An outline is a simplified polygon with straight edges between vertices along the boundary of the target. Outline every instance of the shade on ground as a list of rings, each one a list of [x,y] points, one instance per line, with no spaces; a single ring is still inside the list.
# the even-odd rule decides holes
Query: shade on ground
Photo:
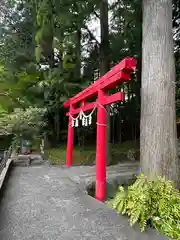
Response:
[[[140,234],[139,230],[129,227],[127,219],[119,216],[112,210],[108,208],[105,204],[99,202],[89,196],[84,194],[76,183],[71,180],[67,175],[68,171],[61,168],[44,166],[32,167],[15,167],[11,173],[1,197],[0,208],[0,240],[75,240],[79,240],[83,239],[90,240],[135,240],[153,240],[151,239],[159,240],[164,238],[157,235],[152,231]],[[75,173],[75,168],[72,169]]]

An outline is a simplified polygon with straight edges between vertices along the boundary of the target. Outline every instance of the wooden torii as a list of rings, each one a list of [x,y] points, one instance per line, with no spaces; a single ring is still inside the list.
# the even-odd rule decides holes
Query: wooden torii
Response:
[[[105,106],[116,102],[125,100],[125,96],[124,92],[118,92],[112,95],[107,95],[106,92],[119,85],[126,81],[130,80],[131,73],[136,67],[136,60],[132,58],[126,58],[114,67],[107,73],[94,83],[84,90],[75,96],[71,98],[64,103],[64,107],[69,108],[69,112],[65,115],[69,116],[68,134],[67,147],[66,166],[70,167],[72,163],[72,159],[74,136],[74,130],[73,126],[76,125],[76,116],[79,115],[84,112],[97,108],[97,130],[96,153],[96,199],[104,202],[106,195],[106,113]],[[92,97],[96,97],[96,102],[87,103]]]

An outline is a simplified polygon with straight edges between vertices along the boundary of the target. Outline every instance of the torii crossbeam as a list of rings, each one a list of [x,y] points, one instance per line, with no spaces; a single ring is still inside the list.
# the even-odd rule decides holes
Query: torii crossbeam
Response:
[[[84,112],[93,109],[97,106],[97,130],[96,153],[96,199],[104,202],[106,195],[106,113],[105,106],[118,101],[125,101],[125,95],[123,92],[119,92],[112,95],[107,95],[106,92],[119,85],[126,81],[130,80],[130,76],[132,71],[136,68],[136,60],[132,58],[126,58],[118,64],[110,71],[94,83],[84,90],[64,103],[64,107],[69,108],[69,112],[65,115],[69,116],[68,134],[67,147],[66,166],[70,167],[72,163],[72,158],[74,137],[73,118],[78,114],[83,111]],[[95,96],[97,102],[87,103],[85,102]],[[80,104],[80,108],[76,106]]]

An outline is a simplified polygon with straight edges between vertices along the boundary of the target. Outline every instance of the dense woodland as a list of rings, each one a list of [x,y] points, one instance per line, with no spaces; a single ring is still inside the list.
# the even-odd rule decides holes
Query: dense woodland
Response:
[[[140,129],[141,96],[140,95],[141,83],[148,76],[143,73],[141,81],[142,59],[142,26],[146,29],[154,14],[148,9],[149,18],[142,22],[143,18],[143,1],[137,0],[106,1],[94,0],[85,1],[63,0],[59,1],[53,0],[49,1],[45,0],[4,0],[1,4],[0,27],[0,104],[1,114],[11,114],[18,109],[26,110],[30,107],[46,109],[43,119],[44,123],[43,129],[50,146],[60,146],[66,142],[68,121],[63,106],[63,102],[91,84],[124,58],[129,56],[137,59],[137,69],[130,82],[120,86],[115,91],[125,91],[127,100],[121,104],[113,104],[110,109],[108,142],[113,144],[134,141],[139,145]],[[180,13],[179,9],[180,1],[176,0],[173,4],[173,15],[172,19],[174,40],[174,47],[176,71],[176,105],[176,116],[180,115]],[[96,137],[96,117],[95,114],[92,126],[84,128],[80,127],[76,129],[75,143],[82,149],[90,145],[95,145]],[[166,71],[165,66],[161,66],[162,62],[156,67],[156,63],[153,63],[154,73],[151,80],[158,78],[159,69]],[[99,25],[100,37],[92,28],[95,21]],[[156,26],[165,20],[156,17]],[[143,71],[148,73],[148,63]],[[141,122],[143,126],[147,123]],[[152,88],[156,89],[156,84]]]
[[[45,148],[52,148],[59,149],[59,153],[56,157],[57,163],[64,164],[68,121],[63,103],[70,98],[94,82],[127,56],[137,59],[137,69],[132,74],[131,81],[124,83],[111,92],[118,91],[124,91],[127,99],[122,103],[113,104],[107,108],[108,115],[107,120],[107,164],[112,164],[120,161],[125,157],[116,153],[128,142],[130,150],[135,149],[140,152],[137,157],[140,162],[140,169],[142,173],[133,184],[126,190],[122,187],[118,188],[116,197],[112,203],[113,208],[119,213],[125,214],[130,217],[130,224],[134,225],[138,220],[142,232],[148,223],[172,239],[180,239],[180,197],[178,188],[180,181],[180,163],[177,148],[177,138],[180,134],[179,126],[180,108],[180,0],[91,0],[50,0],[1,0],[0,7],[0,150],[4,140],[11,139],[16,149],[22,139],[32,139],[35,145],[43,138],[46,144]],[[96,125],[96,113],[94,113],[92,125],[87,127],[79,127],[75,129],[75,147],[73,162],[79,164],[94,164],[95,159]],[[131,160],[134,160],[134,152],[127,150]],[[112,163],[112,159],[115,155],[118,160]],[[49,154],[49,161],[53,160],[53,155]],[[95,30],[95,22],[99,31]]]
[[[86,87],[97,79],[125,57],[130,56],[141,59],[141,5],[140,1],[135,1],[132,6],[128,1],[120,3],[114,3],[108,6],[106,1],[88,1],[80,1],[75,3],[71,1],[66,2],[46,1],[35,2],[31,1],[6,1],[3,9],[3,13],[1,25],[1,64],[3,70],[1,80],[1,103],[2,107],[10,111],[15,107],[21,107],[25,108],[29,106],[46,107],[48,111],[46,118],[48,122],[48,127],[50,140],[53,144],[57,144],[65,140],[67,133],[67,121],[63,107],[63,102],[67,99]],[[111,124],[111,142],[118,142],[139,138],[139,93],[140,69],[138,70],[136,81],[132,81],[125,89],[127,93],[128,99],[124,104],[123,108],[118,104],[110,109],[113,112]],[[79,129],[77,135],[77,142],[80,141],[84,144],[89,144],[84,142],[85,138],[90,139],[90,143],[95,141],[95,125],[90,129]],[[98,21],[101,32],[101,39],[95,36],[96,32],[89,28],[88,24],[93,24],[94,21]],[[69,59],[74,62],[71,64],[65,64]],[[108,12],[110,20],[108,22]]]

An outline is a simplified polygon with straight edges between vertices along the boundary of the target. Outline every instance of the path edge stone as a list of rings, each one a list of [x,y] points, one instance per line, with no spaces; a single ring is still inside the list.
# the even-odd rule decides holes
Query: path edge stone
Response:
[[[13,160],[12,158],[11,158],[7,160],[6,165],[3,169],[0,175],[0,191],[2,191],[4,184],[4,183],[7,178],[9,171],[10,170],[12,166]]]

